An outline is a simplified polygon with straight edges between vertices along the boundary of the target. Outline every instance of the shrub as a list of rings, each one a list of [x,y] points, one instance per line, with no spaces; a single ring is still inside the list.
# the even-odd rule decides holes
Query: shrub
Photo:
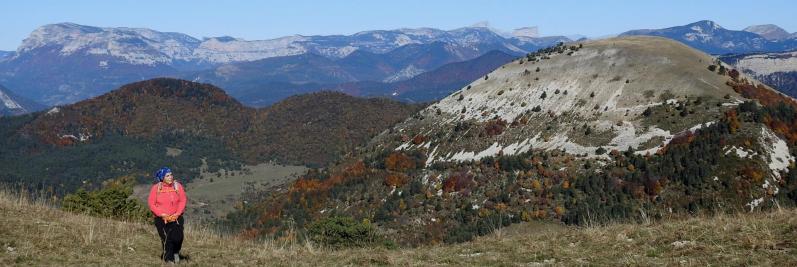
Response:
[[[312,240],[317,243],[334,248],[362,247],[374,244],[379,240],[374,227],[368,222],[357,222],[352,217],[342,216],[333,216],[316,221],[308,226],[308,232]]]
[[[716,65],[709,65],[708,68],[708,70],[713,72],[716,71],[717,67]]]
[[[652,109],[649,107],[645,109],[642,114],[646,117],[650,117],[648,116],[652,115]]]
[[[144,221],[150,217],[150,212],[136,199],[130,199],[133,191],[132,185],[114,184],[102,189],[93,191],[88,191],[81,189],[74,193],[66,195],[62,202],[62,209],[71,212],[87,214],[93,216],[110,218],[124,220]]]
[[[596,149],[595,153],[598,155],[602,155],[606,153],[607,152],[605,148],[601,147],[597,148],[599,149]]]
[[[728,72],[728,73],[731,78],[735,80],[739,78],[740,74],[736,69],[733,69]]]

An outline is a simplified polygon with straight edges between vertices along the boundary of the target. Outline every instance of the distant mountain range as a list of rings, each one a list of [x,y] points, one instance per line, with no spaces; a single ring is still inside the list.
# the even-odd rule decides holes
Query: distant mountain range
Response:
[[[17,88],[24,88],[22,95],[50,105],[70,103],[101,94],[126,83],[162,76],[178,77],[204,69],[228,70],[234,68],[224,65],[280,57],[304,55],[324,64],[321,59],[338,62],[350,70],[373,66],[362,62],[378,64],[380,68],[356,71],[355,75],[344,73],[332,74],[336,80],[348,82],[364,80],[383,81],[396,81],[408,78],[443,64],[471,59],[493,50],[519,55],[561,42],[570,40],[564,37],[503,36],[487,27],[468,27],[447,31],[429,28],[367,31],[351,35],[315,36],[292,36],[268,40],[249,41],[228,37],[206,38],[202,40],[180,33],[170,33],[138,28],[103,28],[67,23],[44,25],[31,33],[14,54],[0,61],[0,83]],[[261,62],[234,66],[241,68],[276,67],[277,74],[285,65],[268,65],[258,66]],[[284,79],[291,83],[302,83],[306,77],[299,76],[296,82],[290,76]],[[430,53],[424,57],[413,57],[424,52]],[[273,68],[262,72],[276,72]],[[285,82],[279,79],[271,82]]]
[[[389,83],[379,82],[361,82],[343,83],[336,86],[331,90],[341,91],[351,95],[366,96],[384,96],[410,102],[420,102],[435,101],[444,97],[499,67],[516,58],[511,55],[498,51],[492,51],[477,58],[462,62],[451,63],[434,70],[416,76],[408,80]]]
[[[394,85],[406,88],[430,88],[406,84],[414,77],[451,63],[468,61],[492,51],[499,51],[511,56],[518,56],[571,39],[563,36],[539,37],[535,27],[520,28],[509,34],[482,24],[447,31],[429,28],[366,31],[350,35],[313,36],[291,36],[268,40],[250,41],[231,37],[195,38],[185,34],[165,32],[136,28],[103,28],[67,23],[44,25],[31,33],[15,52],[0,52],[0,83],[15,89],[19,95],[47,105],[68,104],[102,94],[127,83],[158,77],[172,77],[216,84],[226,89],[230,95],[249,105],[266,106],[292,95],[326,89],[332,89],[359,95],[382,95],[412,101],[434,100],[456,89],[443,84],[460,85],[464,76],[450,75],[445,78],[423,77],[427,80],[436,80],[441,84],[423,97],[400,95],[413,90],[406,89],[396,92]],[[686,25],[662,29],[631,30],[620,35],[652,35],[670,38],[711,54],[779,52],[797,49],[797,34],[791,34],[774,25],[755,25],[740,31],[726,29],[711,21],[705,20]]]
[[[181,75],[185,79],[215,84],[226,88],[230,94],[246,103],[257,103],[261,106],[270,104],[293,94],[293,90],[287,90],[287,94],[280,93],[280,88],[303,88],[295,90],[306,91],[315,91],[319,88],[335,88],[335,84],[359,82],[384,83],[397,82],[409,79],[419,74],[433,70],[447,64],[464,60],[452,45],[441,42],[435,42],[430,44],[416,44],[406,45],[383,54],[379,54],[363,51],[356,51],[341,59],[332,59],[314,54],[305,54],[270,58],[248,62],[225,64],[215,68]],[[383,95],[376,92],[365,92],[357,95]],[[515,57],[505,53],[499,52],[508,57]],[[259,95],[256,99],[249,98],[253,95]],[[500,66],[493,63],[492,67]]]
[[[760,35],[768,40],[775,41],[797,38],[797,32],[793,33],[789,33],[785,30],[776,25],[770,24],[766,24],[762,25],[756,25],[750,26],[742,30],[745,31],[755,33]]]
[[[649,29],[635,30],[624,32],[619,36],[642,35],[661,36],[679,41],[704,52],[711,54],[744,53],[755,52],[768,52],[789,50],[797,48],[797,37],[793,35],[787,37],[783,35],[784,30],[780,29],[773,25],[755,26],[748,27],[745,31],[728,30],[722,27],[713,21],[704,20],[690,24],[662,29]]]
[[[215,79],[197,79],[206,82],[234,89],[229,91],[231,95],[240,100],[246,105],[258,107],[268,106],[279,100],[293,95],[323,90],[339,91],[353,96],[372,97],[386,97],[408,102],[425,102],[434,101],[445,96],[498,67],[515,58],[516,57],[499,51],[493,51],[468,61],[450,63],[433,70],[417,75],[407,80],[391,82],[367,81],[360,81],[329,83],[330,79],[318,79],[325,76],[313,77],[313,80],[302,84],[297,84],[286,81],[273,81],[261,75],[246,74],[240,75],[241,70],[235,78],[227,79],[221,79],[217,76],[211,76]],[[313,71],[312,66],[305,65],[304,72]],[[347,68],[336,64],[336,70],[342,70]],[[267,59],[261,61],[271,61],[275,59]],[[247,62],[240,65],[249,65]],[[253,68],[257,70],[263,69]]]

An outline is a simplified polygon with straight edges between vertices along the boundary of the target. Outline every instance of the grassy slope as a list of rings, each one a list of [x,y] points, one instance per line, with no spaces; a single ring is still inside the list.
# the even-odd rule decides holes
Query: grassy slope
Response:
[[[789,209],[770,213],[757,213],[678,219],[646,225],[624,224],[581,228],[538,223],[516,225],[468,243],[392,250],[380,249],[356,249],[332,251],[305,244],[283,245],[274,241],[256,242],[220,237],[200,227],[189,225],[183,252],[190,257],[189,265],[283,265],[318,266],[341,265],[525,265],[537,263],[563,265],[696,265],[797,265],[797,210]],[[158,265],[159,243],[153,227],[145,224],[121,222],[67,213],[0,191],[0,265]]]

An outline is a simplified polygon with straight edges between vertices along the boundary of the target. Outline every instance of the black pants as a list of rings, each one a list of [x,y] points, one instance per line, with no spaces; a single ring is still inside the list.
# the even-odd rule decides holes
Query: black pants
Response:
[[[174,255],[180,252],[182,246],[184,235],[183,237],[184,221],[181,215],[176,222],[164,223],[163,219],[159,217],[154,217],[154,222],[160,238],[163,251],[162,259],[168,262],[174,261]]]

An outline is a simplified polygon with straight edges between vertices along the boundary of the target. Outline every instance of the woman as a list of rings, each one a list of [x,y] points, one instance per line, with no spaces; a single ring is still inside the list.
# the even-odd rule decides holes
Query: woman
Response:
[[[179,254],[183,240],[183,227],[184,221],[182,216],[186,203],[186,196],[181,184],[175,181],[171,169],[164,167],[155,173],[156,183],[151,188],[148,199],[148,206],[155,216],[154,222],[160,238],[163,250],[163,259],[167,262],[179,262]]]

